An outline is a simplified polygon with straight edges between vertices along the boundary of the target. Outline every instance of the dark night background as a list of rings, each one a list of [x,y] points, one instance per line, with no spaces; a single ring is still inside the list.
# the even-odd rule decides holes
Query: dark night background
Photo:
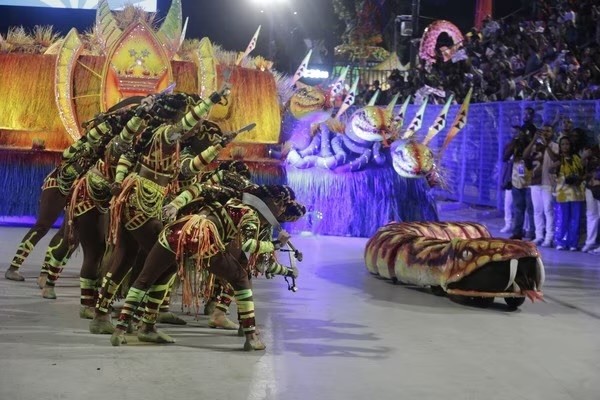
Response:
[[[273,20],[273,32],[276,66],[278,70],[290,72],[296,68],[307,50],[303,39],[323,40],[327,51],[323,58],[323,65],[329,68],[333,63],[333,47],[341,42],[337,35],[343,28],[333,10],[330,0],[289,0],[285,3],[271,6]],[[253,55],[269,56],[269,12],[260,13],[262,5],[252,0],[182,0],[183,18],[190,17],[186,37],[190,38],[207,36],[215,43],[227,50],[243,51],[259,25],[262,25],[260,37]],[[91,28],[94,22],[95,10],[56,9],[31,7],[0,6],[0,32],[4,35],[9,27],[23,25],[27,30],[36,25],[53,25],[55,29],[64,35],[74,26],[81,32]],[[419,27],[421,31],[431,22],[436,19],[446,19],[456,24],[464,33],[472,27],[476,0],[421,0],[421,16]],[[495,0],[494,18],[501,18],[519,9],[526,0]],[[411,0],[402,1],[396,0],[394,7],[387,5],[382,9],[384,14],[381,19],[384,23],[391,20],[395,12],[402,14],[410,13]],[[168,10],[172,0],[157,0],[158,18],[162,18]]]

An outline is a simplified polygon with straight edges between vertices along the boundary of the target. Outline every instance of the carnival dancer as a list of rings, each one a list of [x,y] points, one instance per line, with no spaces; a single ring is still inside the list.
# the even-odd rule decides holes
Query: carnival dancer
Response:
[[[169,204],[165,208],[165,215],[190,215],[189,209],[197,209],[206,199],[198,196],[203,192],[204,185],[215,185],[235,190],[236,196],[241,199],[241,193],[246,189],[257,186],[250,179],[250,171],[247,165],[241,161],[234,160],[222,162],[214,170],[201,173],[199,181],[190,185],[184,190]],[[208,327],[232,330],[238,330],[240,326],[227,318],[226,314],[233,297],[233,288],[226,282],[211,274],[205,277],[207,284],[205,291],[213,294],[205,303],[205,314],[209,316]],[[162,316],[170,299],[170,292],[160,308],[158,322],[163,322]],[[247,260],[243,252],[239,261],[243,265],[247,264]],[[188,206],[190,202],[195,203]]]
[[[176,181],[174,181],[169,189],[169,194],[173,192],[173,196],[168,196],[165,200],[165,204],[169,202],[182,191],[197,182],[199,176],[206,174],[206,170],[208,166],[216,157],[224,145],[223,138],[225,137],[232,138],[242,132],[253,128],[254,124],[250,124],[236,132],[230,132],[224,133],[217,123],[207,120],[202,120],[194,129],[194,134],[180,143],[182,148],[179,174]],[[157,318],[157,322],[179,325],[186,325],[186,321],[170,311],[170,300],[172,287],[169,289],[160,307],[160,311]],[[222,170],[221,166],[216,170]],[[217,183],[216,179],[212,183]],[[211,175],[212,171],[207,174]]]
[[[186,146],[183,151],[181,170],[178,179],[179,187],[184,188],[176,195],[182,195],[183,199],[178,202],[180,207],[187,203],[187,199],[194,199],[194,191],[202,190],[191,186],[195,185],[199,180],[201,184],[210,184],[228,187],[241,193],[242,189],[255,185],[249,180],[250,172],[248,166],[240,160],[220,162],[216,169],[209,171],[204,171],[204,164],[200,173],[196,172],[201,168],[194,167],[198,162],[188,156],[205,147],[207,142],[212,143],[219,138],[222,133],[218,125],[208,121],[202,121],[202,135],[195,135],[184,142]],[[207,280],[215,283],[212,292],[214,296],[206,302],[205,310],[209,310],[210,303],[210,312],[204,314],[211,315],[209,322],[209,327],[237,330],[239,326],[226,318],[225,314],[221,314],[220,310],[227,311],[233,295],[233,290],[231,286],[210,275]],[[168,292],[160,307],[157,322],[181,325],[187,324],[187,322],[170,311],[171,287]],[[219,310],[215,310],[215,306],[220,306]],[[168,201],[175,200],[175,196]],[[136,323],[139,321],[136,314]]]
[[[113,136],[108,144],[97,153],[98,158],[94,166],[88,170],[84,176],[76,182],[69,196],[65,216],[66,228],[58,246],[49,247],[47,254],[49,254],[42,267],[38,281],[42,286],[42,297],[50,299],[56,299],[55,285],[64,266],[80,242],[82,246],[84,255],[80,273],[81,301],[80,318],[93,318],[94,295],[99,267],[105,248],[106,215],[111,197],[110,185],[114,182],[119,170],[118,163],[122,154],[132,151],[134,138],[142,131],[153,101],[150,96],[142,100],[142,104],[134,109],[122,111],[116,114],[120,122],[113,130],[119,134]]]
[[[14,281],[25,281],[24,277],[19,273],[19,269],[27,257],[37,244],[47,233],[53,224],[58,218],[65,205],[67,197],[73,185],[78,177],[87,170],[93,161],[93,155],[97,147],[101,143],[102,137],[111,131],[111,118],[107,118],[104,114],[100,114],[92,121],[92,125],[83,137],[63,151],[61,163],[44,179],[40,201],[40,207],[35,224],[26,234],[19,245],[16,253],[8,269],[5,273],[5,278]],[[50,244],[50,248],[57,246],[62,238],[62,234],[54,237]]]
[[[130,289],[118,321],[117,327],[111,338],[111,343],[116,346],[126,343],[125,334],[130,318],[142,301],[147,295],[147,304],[142,326],[138,333],[139,340],[173,344],[173,339],[164,333],[157,330],[154,324],[157,305],[152,304],[160,299],[152,295],[160,290],[165,290],[178,272],[184,286],[184,302],[198,301],[199,288],[196,284],[196,275],[204,271],[208,271],[224,279],[232,285],[241,323],[246,337],[244,351],[264,350],[265,346],[255,333],[255,323],[253,294],[250,285],[248,268],[244,268],[238,261],[242,252],[249,252],[255,255],[275,251],[276,245],[271,241],[259,241],[259,234],[262,224],[269,224],[257,210],[234,197],[224,204],[216,201],[202,207],[192,214],[184,216],[166,225],[159,235],[159,239],[148,255],[142,271]],[[291,188],[277,185],[251,187],[247,192],[263,201],[274,216],[281,217],[288,209],[291,202]],[[297,277],[297,271],[284,267],[277,271],[284,275]],[[285,244],[291,236],[283,230],[278,235],[278,243]],[[192,258],[196,259],[192,266],[187,265]],[[208,184],[203,190],[208,190]]]
[[[209,111],[212,105],[226,99],[230,89],[226,87],[219,92],[212,93],[209,99],[196,102],[192,97],[184,94],[166,95],[156,100],[152,110],[153,120],[142,134],[136,144],[136,151],[139,155],[135,173],[129,175],[122,184],[115,182],[112,193],[120,193],[112,202],[111,209],[109,239],[115,246],[111,259],[111,266],[103,280],[96,305],[94,318],[90,323],[90,333],[110,333],[114,330],[108,311],[119,286],[130,272],[136,256],[143,257],[151,250],[162,228],[161,213],[163,203],[168,187],[176,177],[179,166],[179,141],[184,140],[193,133],[193,129]],[[232,138],[223,138],[221,146],[224,147]]]

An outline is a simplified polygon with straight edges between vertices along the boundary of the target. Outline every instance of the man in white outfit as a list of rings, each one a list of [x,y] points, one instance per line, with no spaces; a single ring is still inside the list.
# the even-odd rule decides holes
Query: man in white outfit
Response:
[[[532,171],[531,184],[530,189],[533,208],[535,229],[535,235],[534,244],[546,247],[552,247],[554,236],[554,217],[553,176],[550,172],[550,168],[553,161],[547,149],[550,148],[554,153],[558,153],[558,144],[552,141],[553,137],[553,131],[551,126],[546,125],[535,133],[533,138],[525,150],[523,155],[527,162],[528,166]]]

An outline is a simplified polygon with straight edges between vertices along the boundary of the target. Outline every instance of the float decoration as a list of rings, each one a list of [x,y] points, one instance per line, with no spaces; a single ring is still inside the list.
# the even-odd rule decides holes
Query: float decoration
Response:
[[[239,66],[244,59],[249,55],[256,46],[256,45],[261,28],[261,25],[259,25],[256,31],[248,45],[245,51],[246,52],[241,53],[236,61],[235,65]]]
[[[101,0],[98,5],[96,17],[96,25],[98,28],[98,38],[102,48],[103,53],[107,53],[114,44],[122,35],[122,31],[119,26],[111,11],[107,0]]]
[[[195,62],[197,66],[198,75],[199,93],[200,97],[205,98],[217,89],[217,70],[212,43],[208,37],[204,37],[200,41],[196,55]]]
[[[457,114],[450,130],[446,137],[444,142],[440,150],[440,154],[443,153],[449,144],[459,132],[463,129],[467,122],[468,111],[473,90],[473,87],[471,87],[468,92]]]
[[[103,68],[101,96],[101,110],[104,111],[125,98],[141,95],[146,95],[158,92],[166,88],[173,80],[170,60],[164,50],[153,31],[146,23],[140,21],[128,28],[113,45],[107,54],[106,61]]]
[[[419,131],[422,125],[424,113],[428,102],[428,97],[426,97],[417,112],[413,118],[406,131],[402,134],[402,139],[408,139],[414,135],[418,131]]]
[[[67,132],[73,141],[78,140],[81,136],[80,125],[74,108],[73,93],[73,78],[76,62],[84,47],[75,28],[72,28],[63,41],[56,59],[55,74],[55,99],[60,118],[64,125]]]
[[[451,49],[443,48],[444,61],[448,61],[459,48],[463,46],[464,37],[457,26],[446,20],[437,20],[428,26],[425,30],[421,39],[419,51],[419,56],[428,66],[437,62],[436,51],[437,41],[440,34],[445,33],[449,35],[454,44]]]
[[[426,136],[422,142],[424,145],[428,145],[431,140],[441,131],[445,128],[446,123],[446,119],[448,111],[453,99],[453,95],[451,95],[442,109],[436,118],[432,126],[430,127]]]
[[[181,0],[172,0],[171,6],[164,21],[156,34],[159,43],[161,43],[168,59],[172,59],[180,48],[182,41],[182,11]]]

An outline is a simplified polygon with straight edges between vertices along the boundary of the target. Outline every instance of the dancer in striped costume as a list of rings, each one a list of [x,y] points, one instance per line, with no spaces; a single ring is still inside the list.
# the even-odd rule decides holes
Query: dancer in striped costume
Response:
[[[226,87],[221,92],[212,94],[209,99],[196,101],[193,97],[184,94],[166,95],[156,100],[151,112],[153,119],[148,128],[143,132],[135,146],[138,159],[135,165],[135,173],[130,174],[123,182],[122,186],[117,185],[114,191],[122,190],[111,206],[109,240],[116,246],[111,258],[111,266],[104,278],[98,296],[94,318],[90,324],[90,333],[110,333],[114,330],[108,312],[117,290],[123,281],[130,273],[136,257],[145,257],[152,248],[162,228],[161,211],[167,190],[178,175],[179,163],[179,142],[188,138],[194,133],[193,129],[210,110],[211,106],[221,101],[230,91]],[[160,292],[164,298],[166,291],[160,289]],[[156,297],[161,294],[151,294]]]
[[[166,343],[175,342],[172,338],[154,327],[155,302],[160,298],[151,295],[159,290],[164,290],[178,272],[182,280],[184,293],[183,301],[189,303],[198,302],[200,289],[196,283],[196,276],[204,271],[208,271],[226,280],[232,286],[246,340],[243,348],[248,351],[265,349],[265,345],[261,342],[256,333],[253,295],[249,280],[250,266],[244,267],[238,261],[242,252],[258,254],[275,251],[273,242],[259,240],[260,225],[267,223],[257,211],[236,198],[232,198],[224,204],[215,201],[202,207],[192,214],[184,216],[166,225],[148,256],[143,269],[129,291],[116,329],[111,338],[111,343],[116,346],[126,343],[125,334],[131,316],[147,295],[147,304],[143,322],[145,328],[138,331],[138,338],[143,341]],[[291,189],[281,186],[273,185],[252,188],[247,191],[258,197],[266,203],[274,216],[281,217],[289,206]],[[286,231],[279,233],[279,243],[284,244],[290,238]],[[287,268],[278,272],[291,276],[297,276],[297,272]],[[188,262],[194,257],[196,262]]]
[[[93,124],[83,137],[63,151],[61,163],[46,177],[42,186],[42,192],[40,198],[40,209],[35,224],[26,234],[19,245],[16,253],[8,269],[5,274],[5,278],[14,281],[24,281],[24,277],[19,273],[19,269],[35,246],[47,233],[60,214],[65,205],[67,197],[77,178],[86,171],[94,160],[93,156],[103,137],[111,132],[111,123],[115,119],[101,114],[91,123]],[[61,226],[61,235],[55,236],[50,244],[51,249],[58,246],[65,226]],[[46,261],[51,255],[46,254]]]

